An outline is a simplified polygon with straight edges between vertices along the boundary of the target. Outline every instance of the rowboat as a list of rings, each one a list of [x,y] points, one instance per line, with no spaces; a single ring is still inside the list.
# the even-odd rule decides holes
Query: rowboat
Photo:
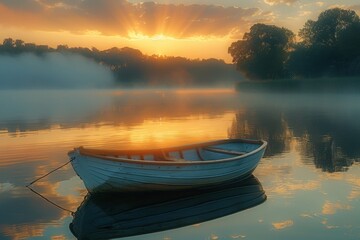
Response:
[[[77,239],[85,239],[89,240],[121,238],[162,231],[197,224],[233,214],[256,206],[262,203],[266,200],[266,195],[258,179],[251,175],[249,178],[241,180],[238,179],[204,189],[194,189],[166,192],[136,192],[106,193],[88,194],[82,203],[73,215],[73,219],[69,226],[70,230]]]
[[[85,186],[90,193],[101,192],[133,191],[172,190],[186,189],[202,187],[227,181],[237,178],[245,178],[251,175],[258,164],[264,153],[268,142],[260,140],[236,139],[219,140],[176,147],[145,150],[113,150],[91,149],[82,147],[76,148],[68,153],[72,165],[76,173],[83,181]]]

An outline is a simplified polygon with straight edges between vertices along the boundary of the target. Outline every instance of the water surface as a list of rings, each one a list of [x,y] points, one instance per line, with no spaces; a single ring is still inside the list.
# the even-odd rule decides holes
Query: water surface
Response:
[[[170,90],[94,91],[36,90],[0,91],[0,239],[75,239],[68,227],[73,219],[70,213],[54,206],[25,187],[30,182],[68,161],[67,152],[77,146],[116,148],[152,148],[227,138],[260,138],[269,141],[267,152],[254,174],[267,195],[267,200],[260,205],[211,220],[169,230],[125,238],[130,239],[330,239],[360,239],[360,225],[357,220],[360,215],[360,141],[358,137],[360,133],[360,97],[356,94],[300,94],[240,93],[224,90]],[[62,207],[71,211],[77,210],[87,193],[81,181],[69,165],[31,185],[34,190]]]

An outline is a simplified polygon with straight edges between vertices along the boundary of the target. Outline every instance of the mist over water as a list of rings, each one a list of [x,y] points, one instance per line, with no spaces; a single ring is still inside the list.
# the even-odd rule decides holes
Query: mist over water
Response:
[[[110,70],[87,58],[74,54],[47,53],[43,55],[25,54],[14,56],[0,55],[0,89],[51,89],[94,88],[108,88],[113,86],[115,82],[114,78]]]

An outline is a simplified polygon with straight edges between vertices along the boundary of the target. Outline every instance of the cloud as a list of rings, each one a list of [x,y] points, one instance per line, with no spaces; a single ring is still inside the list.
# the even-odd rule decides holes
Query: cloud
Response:
[[[278,184],[277,186],[272,189],[269,190],[269,192],[279,195],[286,195],[291,196],[289,195],[294,195],[295,192],[302,191],[312,191],[317,189],[320,187],[320,183],[317,181],[310,181],[304,182],[306,181],[300,181],[296,182],[287,181],[287,182],[282,184]]]
[[[39,5],[37,1],[29,0],[1,0],[0,3],[0,4],[13,7],[12,8],[12,9],[20,11],[29,11],[36,12],[40,10],[41,10],[41,6]]]
[[[281,230],[285,228],[287,228],[293,226],[294,222],[291,220],[287,220],[280,222],[276,222],[272,223],[273,227],[277,230]]]
[[[5,192],[10,191],[14,189],[14,185],[10,183],[0,183],[0,194]]]
[[[350,205],[342,204],[338,202],[333,203],[333,202],[326,201],[323,206],[322,209],[322,214],[327,215],[332,215],[336,213],[338,209],[339,210],[350,210],[351,208],[351,206]]]
[[[251,24],[258,21],[264,22],[273,20],[269,15],[256,8],[226,7],[222,6],[194,4],[190,5],[178,4],[164,4],[153,2],[131,3],[126,0],[77,0],[73,1],[45,0],[26,0],[25,6],[21,5],[19,0],[14,1],[6,0],[0,0],[0,21],[8,26],[28,28],[45,31],[68,31],[80,34],[91,31],[95,31],[105,35],[112,35],[128,37],[132,35],[138,35],[155,36],[160,34],[180,38],[184,38],[202,36],[222,36],[231,35],[235,32],[242,31],[246,31]]]
[[[282,4],[291,5],[299,1],[297,0],[264,0],[265,3],[269,5],[275,5]]]
[[[308,16],[312,14],[312,11],[300,11],[299,14],[300,17],[303,17]]]
[[[351,200],[355,200],[359,198],[360,198],[360,180],[357,176],[353,176],[351,174],[347,181],[349,182],[352,187],[352,189],[348,196],[348,199]]]
[[[0,195],[1,202],[0,207],[0,211],[2,215],[0,219],[0,239],[26,239],[34,237],[40,237],[48,239],[55,239],[57,231],[50,231],[58,228],[60,232],[62,225],[42,224],[42,222],[60,222],[69,217],[68,213],[48,203],[43,199],[35,194],[26,194],[24,197],[24,191],[23,186],[19,187],[14,187],[9,191],[6,192],[6,198]],[[57,190],[61,182],[56,183],[45,181],[39,181],[34,188],[38,193],[56,203],[66,209],[70,209],[74,212],[83,200],[85,194],[85,191],[77,193],[79,195],[61,195]]]

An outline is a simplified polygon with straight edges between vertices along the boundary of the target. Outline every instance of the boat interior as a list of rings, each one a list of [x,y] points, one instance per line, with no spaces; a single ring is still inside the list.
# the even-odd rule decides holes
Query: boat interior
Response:
[[[255,150],[261,146],[263,142],[249,143],[243,143],[241,144],[234,142],[224,143],[202,145],[194,145],[175,148],[169,148],[149,150],[104,150],[79,148],[80,153],[84,155],[94,156],[103,158],[120,159],[133,160],[156,161],[188,162],[189,161],[207,161],[231,158],[249,153]]]

